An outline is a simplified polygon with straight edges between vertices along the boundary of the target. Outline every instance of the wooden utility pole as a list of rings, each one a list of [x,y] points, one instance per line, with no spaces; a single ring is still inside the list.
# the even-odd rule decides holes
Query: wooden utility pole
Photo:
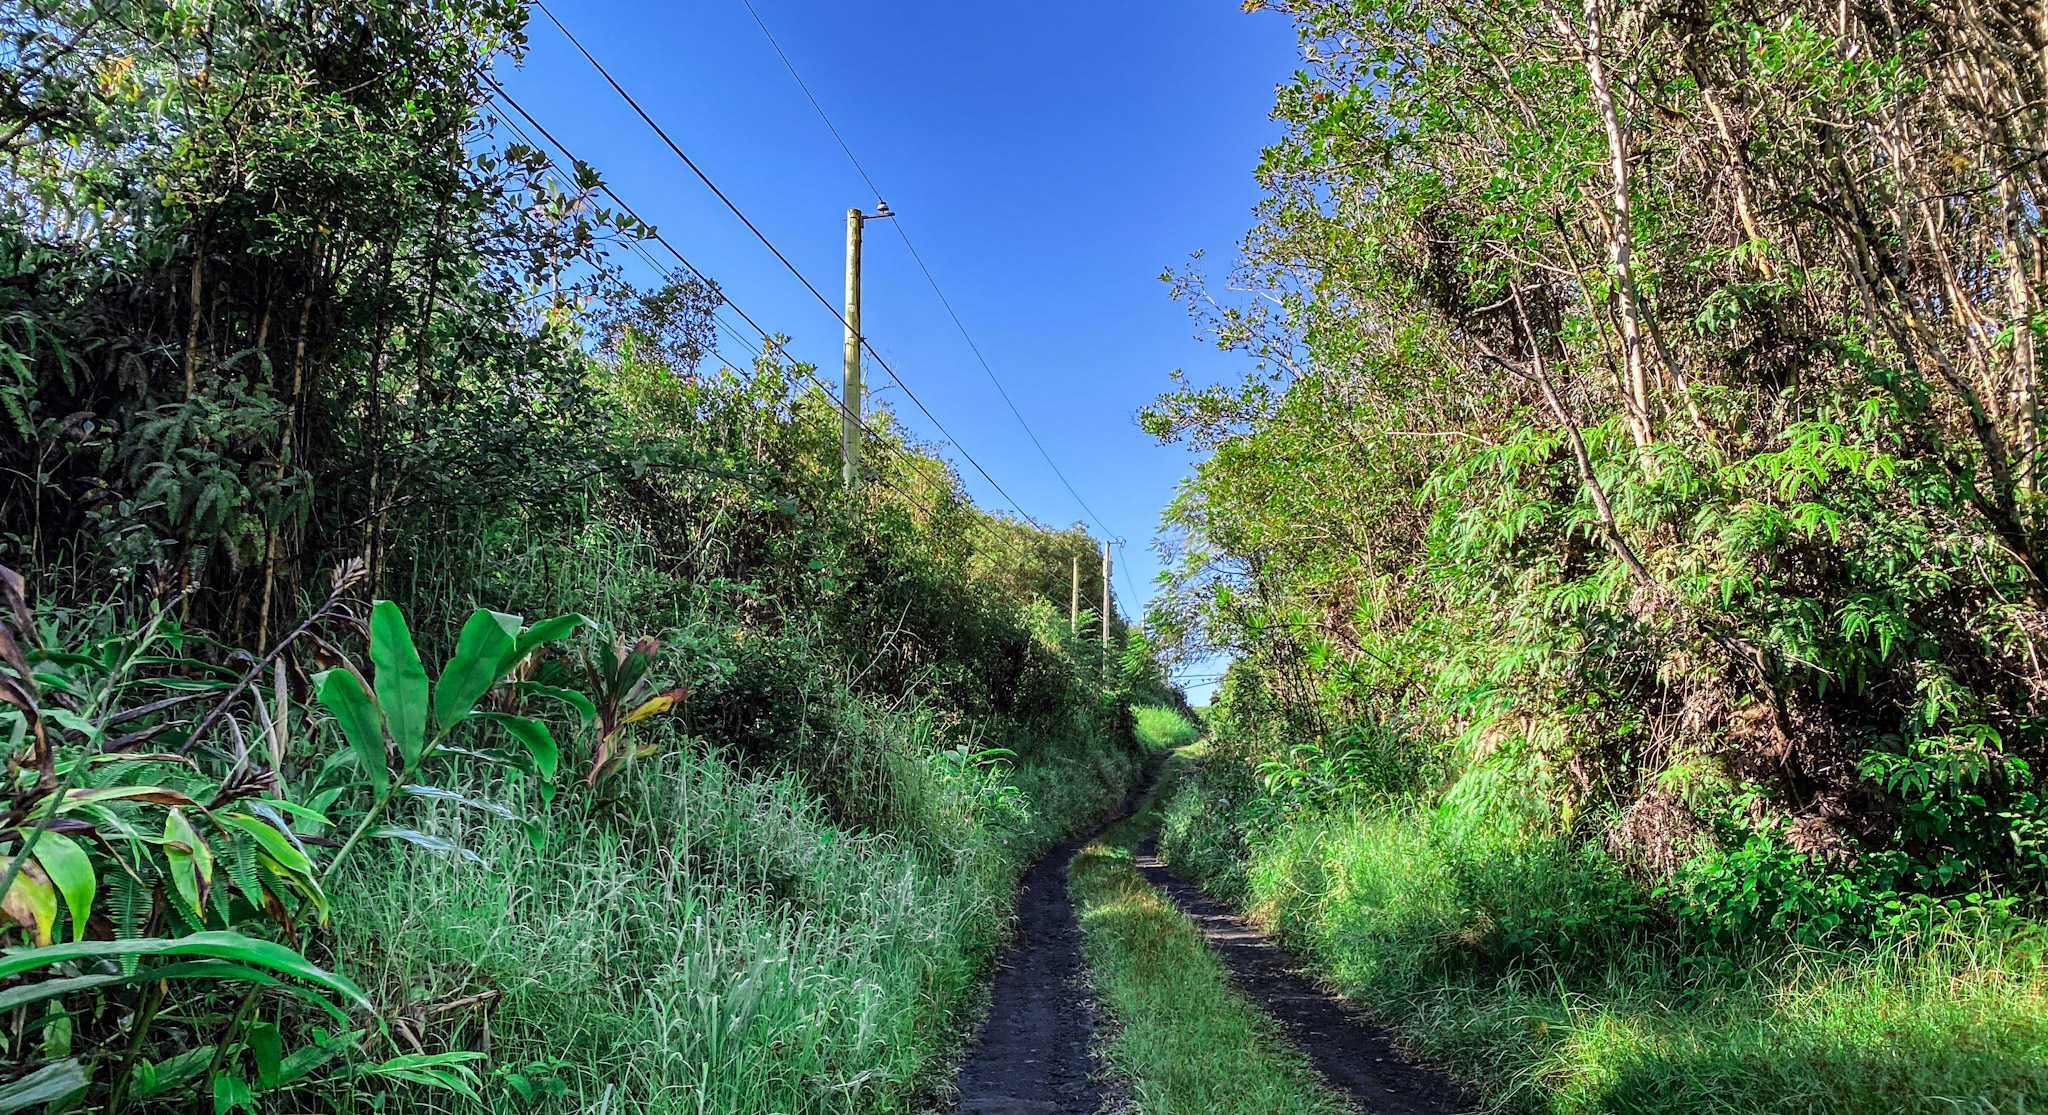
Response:
[[[856,490],[861,476],[861,436],[863,401],[861,365],[861,297],[862,251],[864,216],[859,208],[848,208],[847,219],[844,361],[842,387],[842,462],[843,484],[848,491]]]
[[[1110,671],[1109,647],[1110,633],[1110,580],[1111,568],[1110,541],[1105,539],[1102,545],[1102,600],[1101,635],[1103,662],[1103,673],[1106,684]]]
[[[1072,559],[1070,605],[1070,631],[1078,635],[1078,613],[1079,589],[1078,556],[1074,555]]]

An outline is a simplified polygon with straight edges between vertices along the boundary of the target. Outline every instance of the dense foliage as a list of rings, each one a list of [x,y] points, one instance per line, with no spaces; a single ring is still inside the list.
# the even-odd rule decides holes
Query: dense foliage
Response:
[[[2043,153],[2048,151],[2043,9],[2031,2],[1517,0],[1500,3],[1257,1],[1295,19],[1305,67],[1277,96],[1284,136],[1260,163],[1269,192],[1226,297],[1193,273],[1170,277],[1226,345],[1262,362],[1242,384],[1173,390],[1144,416],[1149,430],[1205,453],[1168,516],[1180,533],[1176,591],[1162,617],[1185,649],[1231,652],[1206,751],[1167,810],[1164,846],[1174,865],[1241,903],[1500,1108],[1553,1111],[2024,1111],[2039,1106],[2048,1038],[2038,916],[2048,877],[2042,646],[2048,627],[2040,413]]]
[[[1179,703],[1120,620],[1106,648],[1056,609],[1089,539],[981,513],[943,461],[874,415],[863,487],[840,484],[837,405],[770,340],[749,368],[710,360],[717,287],[697,277],[635,290],[611,257],[649,230],[601,204],[601,180],[500,133],[490,70],[518,57],[526,11],[518,2],[0,2],[0,634],[0,730],[9,734],[0,1005],[8,1020],[0,1113],[58,1101],[76,1110],[892,1110],[928,1085],[1003,928],[1006,890],[1035,851],[1114,800],[1136,765],[1133,702]]]
[[[1270,191],[1234,282],[1261,297],[1241,305],[1178,279],[1227,345],[1260,356],[1263,370],[1240,385],[1174,391],[1149,411],[1148,428],[1209,453],[1169,516],[1186,536],[1173,623],[1191,643],[1239,652],[1223,699],[1253,760],[1279,759],[1293,782],[1446,795],[1602,846],[1638,877],[1671,884],[1672,908],[1704,934],[1827,941],[1906,929],[1935,906],[1999,907],[2048,883],[2040,641],[2048,629],[2037,348],[2044,286],[2039,202],[2048,132],[2040,6],[2022,3],[1437,3],[1361,3],[1288,2],[1307,61],[1275,109],[1287,132],[1260,165]]]

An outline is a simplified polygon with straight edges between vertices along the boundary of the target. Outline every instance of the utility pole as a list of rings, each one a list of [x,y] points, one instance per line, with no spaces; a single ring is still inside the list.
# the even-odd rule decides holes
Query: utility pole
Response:
[[[842,391],[842,470],[844,487],[849,491],[856,490],[860,479],[861,435],[863,400],[861,365],[861,299],[862,251],[864,216],[858,207],[847,210],[846,281],[844,322],[845,331]]]
[[[1105,539],[1102,545],[1101,569],[1102,573],[1102,597],[1101,638],[1103,661],[1103,674],[1106,685],[1108,680],[1110,671],[1109,645],[1110,635],[1110,614],[1111,602],[1110,577],[1111,571],[1110,540]]]
[[[864,402],[861,353],[864,340],[862,332],[862,261],[864,224],[866,220],[893,217],[885,201],[878,200],[878,212],[864,215],[858,207],[847,210],[844,362],[841,399],[842,419],[842,473],[844,487],[849,491],[856,490],[862,477],[861,460],[861,442]]]
[[[1078,556],[1074,555],[1072,559],[1070,605],[1070,632],[1078,635],[1078,613],[1079,589]]]

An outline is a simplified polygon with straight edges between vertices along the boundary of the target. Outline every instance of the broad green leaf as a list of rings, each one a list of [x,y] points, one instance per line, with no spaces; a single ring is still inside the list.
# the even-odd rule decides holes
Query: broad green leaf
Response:
[[[389,790],[391,779],[379,714],[372,699],[354,673],[344,668],[328,670],[323,676],[318,691],[318,699],[334,715],[353,751],[365,777],[369,779],[380,796]]]
[[[45,832],[35,843],[33,855],[62,897],[71,915],[74,937],[82,939],[86,931],[86,924],[97,888],[96,874],[87,853],[70,837],[54,832]]]
[[[240,1077],[237,1071],[231,1069],[213,1076],[212,1098],[214,1115],[227,1115],[239,1108],[254,1109],[254,1094],[249,1084]]]
[[[522,743],[534,760],[544,781],[552,781],[559,764],[559,752],[551,733],[544,723],[528,718],[498,713],[484,712],[473,714],[477,718],[496,724]]]
[[[337,993],[364,1010],[375,1009],[361,990],[344,977],[325,971],[282,944],[249,937],[233,931],[208,931],[177,938],[139,938],[130,940],[73,942],[35,948],[17,947],[0,951],[0,979],[65,961],[88,960],[126,956],[204,956],[255,966],[312,982]]]
[[[296,819],[322,825],[328,825],[333,823],[323,812],[323,807],[304,805],[285,800],[269,798],[251,799],[252,803],[291,814]],[[330,804],[334,797],[327,797],[326,801]]]
[[[250,835],[269,857],[288,870],[299,873],[310,872],[312,864],[302,849],[271,824],[258,818],[242,814],[219,814],[217,819]]]
[[[175,807],[167,811],[162,847],[170,864],[174,885],[180,896],[184,898],[202,927],[205,919],[204,901],[211,886],[213,870],[213,856],[210,848],[185,816],[183,810]]]
[[[101,738],[101,729],[89,719],[58,707],[49,707],[41,710],[44,717],[64,728],[84,736],[88,745],[97,747]]]
[[[425,746],[429,703],[428,678],[398,605],[388,600],[376,603],[370,617],[370,649],[375,672],[373,680],[378,705],[383,714],[385,724],[407,767],[415,766]]]
[[[173,1091],[200,1077],[210,1064],[216,1051],[216,1045],[208,1044],[179,1054],[153,1066],[145,1073],[140,1064],[130,1092],[137,1099],[145,1099]]]
[[[477,853],[463,848],[446,838],[396,826],[379,826],[368,831],[365,835],[373,838],[402,840],[433,851],[454,853],[471,862],[485,866],[485,861]]]
[[[0,1013],[73,992],[88,990],[129,981],[132,977],[121,974],[107,975],[91,975],[47,980],[36,983],[19,985],[0,991]]]
[[[284,1059],[280,1067],[278,1082],[280,1086],[290,1084],[309,1074],[337,1056],[345,1047],[345,1042],[336,1040],[322,1040],[316,1037],[315,1042],[297,1049]]]
[[[478,609],[466,622],[460,634],[456,650],[434,687],[433,704],[436,721],[444,733],[461,720],[502,676],[507,657],[515,649],[520,617]]]
[[[34,1106],[51,1104],[84,1090],[89,1082],[87,1076],[77,1059],[66,1059],[45,1066],[0,1088],[0,1115],[5,1115]]]
[[[567,636],[580,627],[596,626],[591,620],[579,614],[568,614],[539,621],[519,634],[509,658],[504,664],[504,671],[508,671],[544,643],[558,640]]]
[[[267,1022],[256,1022],[249,1026],[245,1038],[255,1063],[257,1074],[257,1084],[266,1089],[276,1088],[279,1084],[283,1058],[281,1034],[276,1024]]]
[[[415,1053],[400,1055],[374,1066],[366,1066],[358,1070],[359,1075],[384,1077],[456,1091],[472,1100],[478,1098],[474,1088],[477,1077],[475,1071],[466,1063],[484,1058],[484,1054],[471,1051],[428,1054]]]
[[[518,687],[520,693],[553,698],[569,705],[577,711],[581,727],[587,728],[596,720],[597,712],[594,702],[587,696],[575,690],[532,682],[521,682]]]

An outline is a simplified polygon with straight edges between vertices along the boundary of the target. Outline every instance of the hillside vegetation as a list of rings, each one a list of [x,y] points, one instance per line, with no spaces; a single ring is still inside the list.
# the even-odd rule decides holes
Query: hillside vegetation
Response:
[[[1260,164],[1268,195],[1226,293],[1191,272],[1174,280],[1221,343],[1262,362],[1243,383],[1171,391],[1144,416],[1151,432],[1204,454],[1168,516],[1181,538],[1169,624],[1183,649],[1233,653],[1204,757],[1167,810],[1167,854],[1258,914],[1501,1106],[1532,1111],[2022,1111],[2048,1098],[2040,920],[2048,867],[2042,639],[2048,632],[2040,399],[2048,75],[2038,3],[1337,3],[1255,3],[1296,21],[1305,67],[1277,96],[1284,134]]]
[[[558,165],[504,125],[490,72],[520,57],[526,8],[510,1],[177,4],[0,2],[0,726],[11,754],[1,798],[0,1111],[862,1112],[907,1110],[940,1079],[1004,929],[1017,872],[1044,848],[1113,805],[1139,764],[1133,704],[1179,708],[1142,640],[1113,619],[1107,647],[1053,608],[1091,540],[978,511],[938,455],[870,415],[865,483],[841,486],[838,405],[775,339],[737,363],[715,352],[720,291],[701,276],[636,289],[616,263],[648,235],[585,165]]]

